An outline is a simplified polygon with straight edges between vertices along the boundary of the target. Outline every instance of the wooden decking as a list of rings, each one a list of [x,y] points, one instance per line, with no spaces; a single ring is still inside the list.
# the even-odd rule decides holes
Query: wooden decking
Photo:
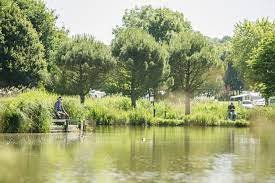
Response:
[[[85,123],[83,121],[68,119],[53,119],[53,121],[50,132],[52,133],[67,132],[81,132],[85,130]]]

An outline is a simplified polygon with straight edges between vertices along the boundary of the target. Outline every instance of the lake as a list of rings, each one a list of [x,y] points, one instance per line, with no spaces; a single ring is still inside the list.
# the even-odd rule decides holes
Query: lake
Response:
[[[0,134],[0,182],[36,182],[119,182],[140,182],[144,183],[151,182],[256,182],[275,182],[275,135],[269,127],[267,130],[248,128],[211,128],[189,127],[153,127],[149,128],[137,127],[97,127],[93,133],[87,133],[82,136],[75,134]]]

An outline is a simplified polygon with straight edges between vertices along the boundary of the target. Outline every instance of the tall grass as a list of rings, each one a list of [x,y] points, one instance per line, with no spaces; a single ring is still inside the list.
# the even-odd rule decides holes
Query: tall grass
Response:
[[[259,116],[264,116],[270,120],[275,119],[275,108],[259,108],[251,110],[247,110],[236,105],[238,116],[236,121],[227,120],[227,107],[228,103],[224,102],[210,101],[194,101],[192,104],[192,114],[188,116],[184,115],[183,103],[174,103],[166,100],[155,103],[156,117],[153,116],[153,106],[148,100],[142,99],[138,100],[137,104],[137,108],[133,109],[129,98],[120,96],[112,96],[99,99],[87,98],[85,105],[81,105],[78,97],[68,96],[64,96],[63,99],[65,108],[72,119],[85,120],[91,120],[95,122],[99,125],[135,125],[168,126],[194,125],[199,126],[235,126],[239,127],[244,126],[250,126],[249,122]],[[8,97],[0,98],[0,132],[48,132],[52,123],[53,113],[53,106],[58,96],[44,91],[33,90],[20,94],[15,97]]]

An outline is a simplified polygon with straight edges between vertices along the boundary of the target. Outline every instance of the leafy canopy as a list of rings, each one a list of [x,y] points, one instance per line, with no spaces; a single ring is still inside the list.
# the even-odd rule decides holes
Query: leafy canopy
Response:
[[[1,1],[0,4],[0,58],[0,83],[2,86],[31,85],[36,85],[40,81],[41,81],[46,72],[46,63],[44,59],[44,49],[43,45],[39,42],[39,36],[33,27],[24,14],[16,4],[9,1]]]
[[[140,28],[144,30],[154,37],[157,42],[166,42],[168,43],[173,33],[184,31],[188,31],[192,30],[190,22],[188,22],[182,13],[172,11],[167,8],[159,8],[155,9],[150,6],[142,6],[144,7],[127,10],[126,11],[123,17],[123,24],[121,28],[135,28]],[[120,28],[118,28],[113,32],[117,32]]]
[[[57,27],[56,24],[56,20],[57,18],[53,11],[48,9],[46,6],[44,1],[38,0],[14,0],[14,1],[18,6],[26,17],[31,23],[33,27],[36,31],[38,33],[40,42],[42,43],[45,49],[45,57],[47,61],[48,62],[52,61],[52,57],[54,53],[58,48],[58,47],[64,39],[66,39],[67,34],[64,30]]]
[[[128,84],[128,94],[130,94],[132,99],[132,104],[135,108],[136,104],[136,99],[144,95],[151,88],[157,87],[160,82],[166,71],[169,67],[167,62],[168,54],[166,50],[159,44],[155,41],[153,37],[141,29],[131,28],[127,28],[129,29],[124,29],[117,33],[115,38],[112,43],[112,51],[113,55],[117,57],[124,71],[124,78],[121,82]]]
[[[192,33],[184,32],[173,35],[173,36],[170,42],[170,58],[169,62],[171,66],[171,75],[174,79],[174,83],[173,90],[184,90],[186,98],[185,101],[185,114],[190,114],[190,99],[192,95],[200,89],[205,82],[207,74],[212,66],[215,65],[217,59],[216,56],[215,51],[209,42],[204,36],[197,32]]]
[[[193,93],[196,90],[202,85],[204,81],[204,77],[208,70],[216,63],[217,57],[213,48],[209,43],[204,36],[197,32],[193,33],[187,33],[181,32],[183,33],[175,34],[172,38],[170,45],[170,60],[169,62],[171,66],[171,73],[174,78],[175,83],[173,89],[183,89],[184,91]]]
[[[261,42],[266,38],[268,34],[274,30],[274,23],[269,21],[268,19],[260,19],[255,22],[253,22],[246,20],[244,22],[238,23],[235,27],[234,35],[232,41],[231,40],[232,46],[232,57],[234,62],[235,68],[237,68],[239,72],[241,75],[243,81],[244,81],[249,85],[253,84],[253,80],[251,77],[251,70],[248,65],[249,65],[249,62],[253,56],[253,51],[259,47]]]
[[[91,88],[97,88],[99,87],[103,77],[106,72],[111,69],[111,68],[114,63],[110,50],[107,46],[100,42],[96,41],[93,37],[86,35],[77,36],[72,39],[64,44],[59,50],[56,56],[56,63],[60,68],[63,73],[60,79],[62,81],[62,76],[67,76],[67,89],[66,93],[76,94],[80,95],[82,104],[85,99],[85,95],[89,92]],[[61,83],[61,89],[63,84]]]
[[[251,69],[253,79],[257,84],[260,88],[261,91],[264,95],[267,98],[275,95],[275,42],[275,28],[274,31],[267,35],[265,39],[262,40],[258,48],[259,49],[254,50],[252,59],[249,63],[249,65]]]

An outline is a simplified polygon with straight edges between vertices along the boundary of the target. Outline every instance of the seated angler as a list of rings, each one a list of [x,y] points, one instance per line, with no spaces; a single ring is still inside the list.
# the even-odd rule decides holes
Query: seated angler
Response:
[[[59,96],[55,104],[54,108],[55,114],[58,119],[68,119],[69,117],[68,113],[66,112],[62,104],[62,98],[60,97]]]

